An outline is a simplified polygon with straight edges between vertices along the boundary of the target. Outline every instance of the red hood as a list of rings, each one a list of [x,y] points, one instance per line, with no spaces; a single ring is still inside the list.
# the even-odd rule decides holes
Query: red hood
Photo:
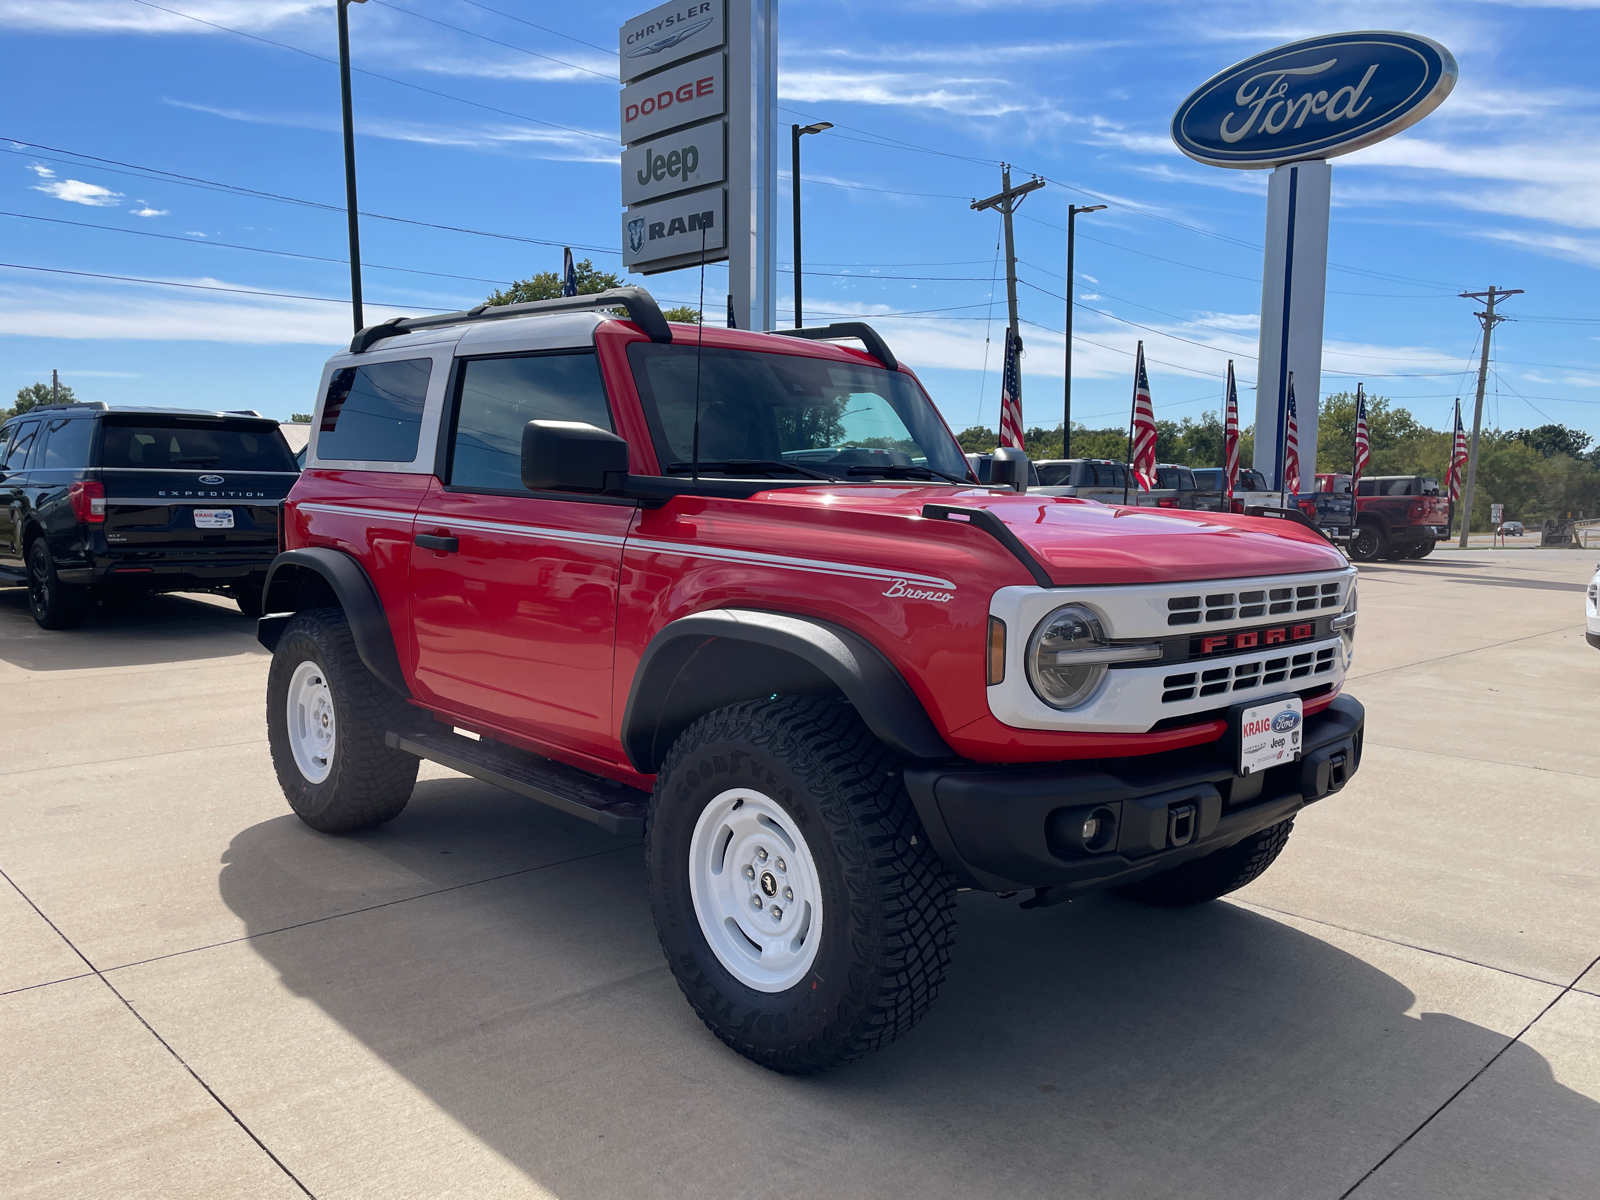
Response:
[[[1076,498],[1032,496],[978,489],[884,486],[782,489],[762,497],[773,503],[807,503],[880,515],[919,516],[925,503],[986,509],[998,516],[1035,555],[1058,585],[1138,584],[1244,577],[1329,570],[1347,566],[1344,556],[1324,539],[1303,526],[1283,520],[1194,511],[1115,507]]]

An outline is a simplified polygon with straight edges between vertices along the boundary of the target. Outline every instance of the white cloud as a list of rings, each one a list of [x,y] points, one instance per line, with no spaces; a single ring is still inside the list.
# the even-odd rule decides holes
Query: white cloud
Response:
[[[363,118],[357,127],[360,135],[417,144],[484,150],[543,160],[608,163],[621,161],[613,135],[589,137],[579,133],[511,124],[453,125]],[[337,115],[262,112],[218,107],[165,98],[165,104],[238,122],[279,127],[311,129],[336,134],[341,128]]]
[[[42,164],[36,163],[27,164],[28,168],[36,173],[41,179],[54,179],[56,174],[54,170]]]
[[[800,69],[783,73],[779,81],[781,99],[804,103],[841,102],[900,107],[931,108],[965,116],[996,116],[1023,111],[1027,106],[1017,101],[1018,90],[1005,80],[980,78],[947,78],[914,73],[868,72],[852,70]]]
[[[1550,256],[1577,262],[1587,265],[1600,267],[1600,239],[1586,239],[1567,235],[1520,231],[1496,228],[1474,230],[1475,235],[1484,238],[1518,244]]]
[[[528,57],[488,59],[474,53],[450,57],[430,57],[400,53],[410,67],[443,75],[529,82],[577,82],[617,86],[616,57],[584,52],[568,54],[563,50],[563,61]]]
[[[170,210],[160,210],[146,205],[140,208],[131,210],[131,215],[147,218],[170,215]]]
[[[201,231],[184,231],[189,236],[204,238],[208,236],[208,235]]]
[[[1098,284],[1099,280],[1097,278],[1085,273],[1080,273],[1079,278],[1091,283]]]
[[[73,179],[50,181],[34,185],[33,189],[62,201],[94,207],[114,207],[120,205],[123,195],[100,186]]]
[[[32,30],[75,33],[158,33],[213,34],[220,32],[197,22],[122,0],[0,0],[0,26]],[[301,16],[332,7],[328,0],[187,0],[182,9],[193,16],[235,28],[257,30],[271,28]]]

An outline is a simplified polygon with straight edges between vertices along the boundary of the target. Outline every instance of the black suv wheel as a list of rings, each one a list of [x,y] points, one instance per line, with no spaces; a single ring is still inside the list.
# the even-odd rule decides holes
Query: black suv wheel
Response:
[[[1253,834],[1236,844],[1135,883],[1112,889],[1127,898],[1158,907],[1182,907],[1212,900],[1243,887],[1264,873],[1281,853],[1293,828],[1293,818]]]
[[[1369,524],[1363,524],[1358,526],[1350,544],[1350,557],[1356,561],[1367,562],[1374,561],[1385,554],[1387,547],[1387,538],[1377,526]]]
[[[843,702],[810,697],[740,703],[702,717],[679,738],[657,777],[647,833],[647,866],[652,909],[663,950],[680,987],[703,1022],[729,1046],[764,1066],[786,1073],[809,1074],[852,1060],[905,1034],[933,1001],[948,965],[955,921],[953,884],[928,842],[900,777],[899,763]]]
[[[270,665],[267,692],[267,720],[270,750],[278,780],[292,808],[305,823],[324,833],[345,833],[391,820],[405,808],[415,783],[420,759],[384,744],[387,731],[409,728],[415,717],[405,700],[378,680],[361,662],[345,613],[336,607],[298,613],[283,630]]]
[[[42,536],[36,538],[30,546],[27,554],[29,606],[31,614],[40,627],[49,630],[58,630],[77,626],[81,620],[81,596],[78,589],[60,581],[46,540]]]

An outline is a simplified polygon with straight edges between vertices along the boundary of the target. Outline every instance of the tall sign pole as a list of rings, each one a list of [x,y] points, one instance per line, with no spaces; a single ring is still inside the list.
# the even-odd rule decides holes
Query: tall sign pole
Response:
[[[1496,302],[1512,295],[1522,294],[1522,289],[1499,289],[1492,285],[1485,293],[1461,293],[1461,298],[1481,299],[1485,304],[1485,311],[1475,314],[1483,326],[1472,435],[1470,442],[1463,499],[1463,522],[1458,548],[1467,550],[1474,499],[1475,478],[1478,461],[1480,432],[1492,333],[1496,325],[1507,318],[1496,313]]]
[[[1064,323],[1065,340],[1064,359],[1064,410],[1062,458],[1070,459],[1071,427],[1072,341],[1075,280],[1074,250],[1075,244],[1075,217],[1081,213],[1088,213],[1103,210],[1107,205],[1079,206],[1069,203],[1068,212],[1066,270],[1067,281]]]
[[[729,263],[728,323],[744,329],[771,329],[775,321],[776,91],[776,0],[673,0],[629,20],[619,29],[620,106],[623,260],[626,271],[649,275],[723,260]]]
[[[1298,415],[1298,442],[1312,459],[1300,461],[1302,478],[1315,473],[1331,183],[1329,158],[1374,144],[1416,123],[1443,102],[1454,86],[1459,71],[1451,53],[1432,39],[1405,33],[1359,32],[1311,38],[1265,51],[1214,76],[1182,102],[1172,121],[1172,139],[1185,154],[1205,164],[1232,169],[1270,169],[1258,365],[1255,466],[1281,491],[1284,483],[1283,442],[1289,375],[1298,375],[1306,406]]]

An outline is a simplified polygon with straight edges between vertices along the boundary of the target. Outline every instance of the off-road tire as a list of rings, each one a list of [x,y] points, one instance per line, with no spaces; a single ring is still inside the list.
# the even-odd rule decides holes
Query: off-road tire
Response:
[[[299,612],[283,630],[272,659],[267,685],[267,722],[270,750],[277,778],[292,809],[308,825],[321,832],[337,835],[380,824],[396,817],[405,808],[414,787],[420,761],[413,755],[386,747],[385,736],[390,729],[408,729],[415,721],[414,711],[404,699],[376,678],[360,660],[345,612],[335,607]],[[288,691],[295,670],[305,661],[318,664],[332,693],[336,730],[330,773],[320,782],[311,782],[299,767],[289,740]]]
[[[1156,907],[1182,907],[1210,901],[1243,887],[1264,873],[1281,853],[1293,828],[1293,817],[1256,833],[1236,844],[1170,870],[1115,889],[1122,896]]]
[[[901,777],[900,761],[867,729],[850,705],[833,698],[791,698],[735,704],[701,717],[677,739],[657,777],[647,828],[646,863],[652,911],[666,959],[686,998],[708,1028],[731,1048],[762,1065],[785,1074],[813,1074],[853,1060],[904,1035],[931,1006],[949,964],[955,923],[955,886],[927,839]],[[817,958],[800,981],[784,992],[763,992],[744,984],[723,965],[704,937],[691,893],[689,848],[697,821],[710,802],[733,787],[760,791],[794,820],[816,862],[823,916]]]
[[[29,608],[33,618],[40,627],[47,630],[60,630],[77,626],[82,620],[82,589],[60,582],[47,542],[40,535],[30,545],[27,554]]]
[[[1387,550],[1387,538],[1379,527],[1369,524],[1357,525],[1356,531],[1350,542],[1350,559],[1360,562],[1370,562],[1384,556]]]
[[[236,603],[240,611],[245,617],[254,619],[261,617],[263,610],[263,587],[259,584],[245,583],[233,585],[229,590],[228,594]]]

